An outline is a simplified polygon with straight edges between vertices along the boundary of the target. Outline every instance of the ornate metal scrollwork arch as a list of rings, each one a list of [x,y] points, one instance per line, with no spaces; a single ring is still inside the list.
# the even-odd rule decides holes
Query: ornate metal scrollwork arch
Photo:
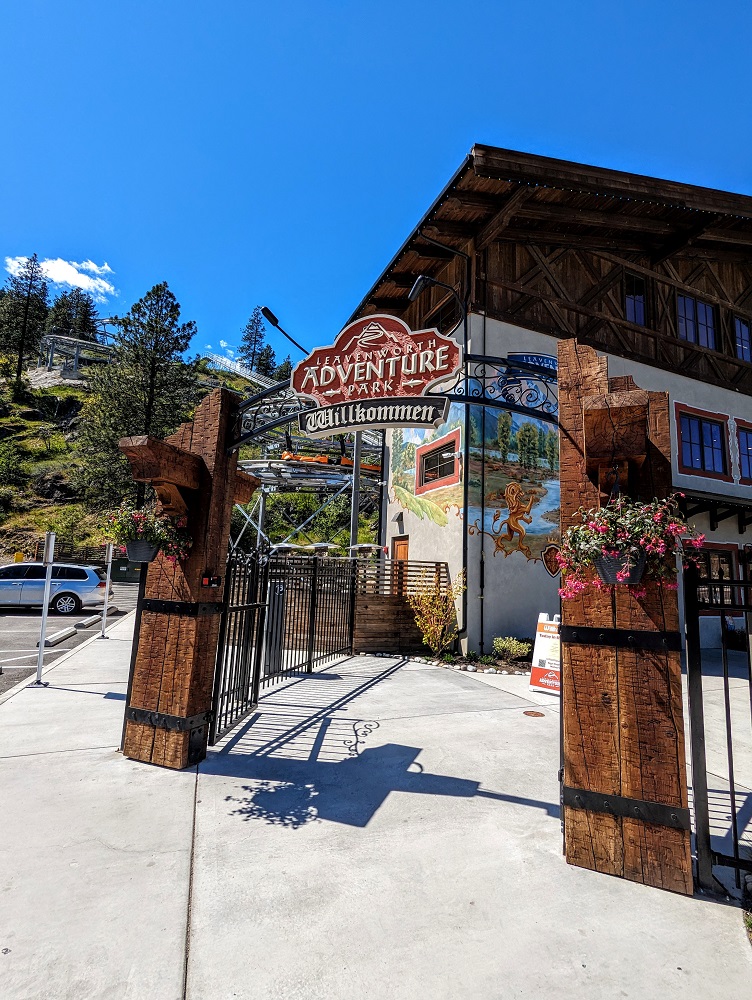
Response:
[[[467,354],[463,367],[450,383],[446,383],[440,391],[454,402],[501,408],[536,417],[554,424],[558,423],[558,407],[557,374],[553,368],[547,368],[522,361]]]

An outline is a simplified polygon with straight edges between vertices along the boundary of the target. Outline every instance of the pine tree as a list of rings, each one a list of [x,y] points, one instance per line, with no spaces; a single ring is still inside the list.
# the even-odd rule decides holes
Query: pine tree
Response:
[[[74,288],[69,291],[61,293],[51,306],[47,317],[46,328],[48,332],[57,332],[61,334],[87,340],[99,340],[99,330],[97,325],[98,313],[94,300],[91,295],[78,288]]]
[[[509,452],[512,423],[511,411],[504,410],[499,417],[497,427],[497,438],[502,463],[507,461]]]
[[[555,472],[558,467],[559,457],[559,439],[557,431],[549,430],[546,436],[546,455],[550,470]]]
[[[38,256],[34,254],[25,260],[18,274],[10,276],[6,283],[5,293],[0,300],[0,348],[16,356],[16,368],[14,390],[16,397],[21,392],[24,356],[38,349],[43,332],[48,309],[47,286]]]
[[[534,469],[538,467],[539,460],[538,451],[538,428],[533,424],[529,422],[525,422],[520,427],[517,435],[518,441],[518,459],[519,463],[523,468]]]
[[[197,384],[194,371],[184,362],[183,355],[196,331],[195,322],[180,323],[180,307],[166,282],[155,286],[122,317],[114,320],[119,332],[112,363],[95,371],[90,380],[92,395],[83,410],[78,441],[78,453],[82,463],[75,477],[77,486],[90,506],[104,509],[130,497],[142,506],[145,494],[144,484],[133,484],[128,464],[118,447],[118,441],[125,436],[148,434],[163,438],[187,418],[196,400]]]
[[[288,353],[283,362],[277,366],[273,373],[274,380],[280,382],[290,379],[292,371],[292,367],[290,355]]]
[[[270,378],[274,376],[276,365],[275,353],[270,344],[264,344],[259,353],[255,368],[256,372],[260,375]]]
[[[266,329],[260,307],[256,306],[242,332],[241,342],[238,351],[238,359],[251,369],[256,370],[260,355],[265,343]]]

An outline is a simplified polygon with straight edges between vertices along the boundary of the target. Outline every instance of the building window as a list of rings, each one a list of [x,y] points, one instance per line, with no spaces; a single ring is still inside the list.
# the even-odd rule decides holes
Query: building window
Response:
[[[643,278],[627,273],[625,277],[625,314],[627,321],[634,323],[641,326],[645,326],[646,283]]]
[[[733,553],[729,550],[704,549],[695,552],[693,556],[697,561],[698,572],[701,579],[722,581],[735,579],[735,567]],[[719,605],[732,603],[732,587],[699,587],[698,596],[703,603]]]
[[[420,495],[429,491],[457,484],[461,479],[461,428],[456,428],[439,439],[430,440],[415,449],[415,496]]]
[[[740,469],[742,479],[752,481],[752,429],[745,429],[739,428],[738,433]]]
[[[752,342],[750,338],[750,323],[735,316],[735,333],[736,355],[738,359],[748,362],[752,362]]]
[[[719,423],[682,412],[680,416],[681,463],[685,470],[697,470],[725,476],[727,472],[726,450],[724,442],[725,424]]]
[[[714,306],[689,296],[678,293],[677,298],[678,332],[680,339],[708,348],[715,349],[715,323]]]
[[[433,486],[442,480],[454,478],[456,461],[455,455],[450,443],[427,452],[421,456],[419,486]]]

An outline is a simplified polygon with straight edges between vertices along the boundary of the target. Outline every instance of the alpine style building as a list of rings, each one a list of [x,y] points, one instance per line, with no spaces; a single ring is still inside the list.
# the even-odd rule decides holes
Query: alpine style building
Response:
[[[685,496],[686,513],[707,536],[704,558],[706,575],[720,579],[747,574],[748,529],[752,524],[752,197],[484,146],[475,147],[356,309],[350,320],[379,313],[399,316],[414,330],[434,327],[464,343],[467,359],[463,393],[487,405],[453,402],[446,422],[438,428],[387,431],[389,470],[383,540],[394,558],[446,560],[453,575],[465,568],[468,587],[463,609],[464,647],[488,652],[494,635],[533,635],[538,613],[559,611],[556,547],[559,537],[559,478],[555,383],[558,339],[575,337],[608,356],[610,376],[631,375],[640,388],[670,393],[673,483]],[[705,622],[705,641],[715,644],[716,618]],[[422,294],[408,295],[419,276],[426,275]],[[614,462],[614,489],[618,489],[619,466]]]

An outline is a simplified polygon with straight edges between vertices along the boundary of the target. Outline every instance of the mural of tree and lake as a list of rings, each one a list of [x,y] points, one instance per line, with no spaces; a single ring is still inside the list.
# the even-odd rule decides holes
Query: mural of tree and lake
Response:
[[[463,405],[452,403],[447,421],[434,430],[403,429],[392,434],[391,466],[393,499],[404,508],[443,527],[449,523],[449,517],[463,517],[463,479],[467,474],[469,501],[467,515],[469,535],[484,533],[493,541],[493,556],[520,554],[531,560],[542,560],[553,576],[557,569],[551,559],[559,540],[559,521],[560,505],[558,432],[556,426],[545,421],[510,411],[488,407],[471,407],[469,422],[469,470],[461,469],[460,482],[445,486],[438,485],[419,496],[415,495],[416,449],[444,437],[457,427],[463,432],[457,462],[464,456],[464,410]],[[485,504],[481,503],[481,488],[485,494]]]
[[[544,549],[558,542],[560,503],[558,429],[547,422],[504,410],[472,407],[470,413],[469,505],[467,514],[470,534],[484,532],[494,540],[494,555],[508,555],[519,552],[531,560],[542,560]],[[485,504],[481,504],[481,487],[484,487]],[[485,456],[485,481],[483,481],[483,462]]]

